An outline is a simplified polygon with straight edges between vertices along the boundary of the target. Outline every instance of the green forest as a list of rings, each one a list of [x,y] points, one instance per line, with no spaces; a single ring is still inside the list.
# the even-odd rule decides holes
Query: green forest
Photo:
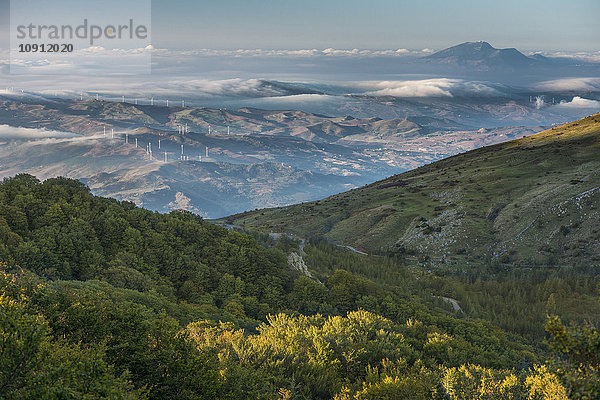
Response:
[[[226,229],[189,212],[155,213],[129,203],[95,196],[81,182],[61,177],[41,182],[31,175],[18,175],[0,182],[0,398],[13,399],[530,399],[600,399],[599,271],[591,265],[565,268],[491,268],[453,273],[410,264],[396,255],[365,256],[318,238],[307,240]]]

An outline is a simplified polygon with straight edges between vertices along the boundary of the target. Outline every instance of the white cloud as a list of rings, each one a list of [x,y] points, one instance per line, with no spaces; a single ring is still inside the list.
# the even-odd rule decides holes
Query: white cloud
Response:
[[[450,97],[464,95],[493,96],[502,94],[499,91],[485,83],[466,81],[457,79],[440,78],[442,79],[433,79],[406,81],[392,81],[370,82],[362,83],[358,86],[373,88],[364,94],[376,96],[413,97]]]
[[[347,56],[355,56],[360,55],[365,56],[372,55],[372,51],[368,50],[362,50],[356,49],[358,48],[348,50],[346,49],[337,49],[329,48],[322,51],[322,53],[326,55]]]
[[[595,52],[561,52],[541,53],[539,52],[535,54],[542,54],[548,57],[563,58],[578,60],[586,62],[600,62],[600,51]]]
[[[79,136],[72,133],[62,132],[43,129],[33,129],[29,128],[15,127],[7,125],[0,125],[0,138],[7,139],[38,139],[55,138],[59,139],[66,138],[73,138]]]
[[[270,107],[282,105],[286,107],[295,108],[301,107],[304,104],[308,104],[339,103],[344,101],[340,96],[336,96],[317,94],[300,94],[298,95],[291,95],[283,97],[266,97],[257,99],[247,100],[247,105],[250,106],[253,104],[264,107]]]
[[[175,94],[199,97],[208,96],[241,96],[254,98],[259,97],[271,97],[288,95],[291,93],[284,83],[267,81],[260,79],[245,79],[235,78],[233,79],[218,80],[196,79],[173,79],[163,83],[153,83],[150,88],[153,93],[160,94],[171,95]]]
[[[560,79],[542,82],[536,85],[535,87],[540,90],[549,91],[600,91],[600,78],[567,78],[565,79]]]
[[[78,51],[82,53],[98,53],[105,52],[106,50],[104,47],[100,46],[92,46],[90,47],[84,48]]]
[[[164,55],[175,56],[212,56],[255,57],[309,57],[326,56],[349,57],[370,57],[393,56],[397,57],[412,56],[418,56],[425,52],[431,52],[434,50],[426,49],[422,50],[394,49],[384,49],[374,50],[353,48],[355,49],[342,49],[328,48],[320,50],[314,49],[238,49],[234,50],[212,49],[199,49],[180,51],[163,51]]]
[[[580,96],[575,96],[570,102],[562,101],[556,107],[575,109],[600,109],[600,101],[587,99],[579,97]]]

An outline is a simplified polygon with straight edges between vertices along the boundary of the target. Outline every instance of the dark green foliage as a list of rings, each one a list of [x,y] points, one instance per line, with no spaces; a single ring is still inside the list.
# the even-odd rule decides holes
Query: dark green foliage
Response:
[[[44,288],[38,285],[32,286],[21,279],[2,273],[0,285],[3,294],[0,298],[0,335],[1,339],[0,354],[0,398],[7,399],[70,399],[93,398],[120,399],[145,397],[143,393],[133,389],[126,371],[120,373],[107,362],[101,342],[89,347],[53,334],[51,323],[47,322],[43,315],[36,312],[46,294]]]
[[[553,316],[548,318],[546,329],[550,335],[549,343],[551,348],[558,354],[553,363],[560,378],[569,392],[571,399],[600,399],[600,329],[588,322],[579,325],[575,324],[569,327],[564,326],[558,317]]]
[[[270,399],[430,399],[469,398],[455,387],[478,391],[480,398],[510,398],[561,399],[571,381],[544,366],[530,370],[546,351],[539,343],[540,320],[547,311],[578,317],[572,305],[595,296],[594,268],[519,276],[491,266],[483,278],[470,275],[452,275],[404,265],[402,259],[360,255],[317,239],[303,243],[291,237],[252,236],[215,226],[190,213],[179,212],[163,215],[137,208],[133,204],[95,197],[80,182],[59,178],[42,182],[23,174],[0,183],[0,255],[9,265],[2,264],[0,329],[5,342],[0,359],[0,398],[35,398]],[[482,375],[498,386],[489,387],[471,377]],[[462,309],[457,312],[447,298],[457,299]],[[520,317],[529,320],[528,326],[518,322]]]
[[[0,183],[0,254],[12,265],[17,265],[51,279],[78,280],[102,279],[115,286],[139,291],[159,293],[172,300],[179,299],[193,303],[222,308],[235,299],[247,312],[232,313],[237,319],[258,318],[283,308],[286,293],[292,285],[293,273],[288,270],[284,254],[278,248],[268,249],[259,245],[252,237],[215,226],[190,213],[179,212],[163,215],[138,208],[132,204],[93,196],[86,187],[77,181],[63,178],[50,179],[42,183],[27,175],[20,175]],[[240,284],[229,284],[230,279]]]

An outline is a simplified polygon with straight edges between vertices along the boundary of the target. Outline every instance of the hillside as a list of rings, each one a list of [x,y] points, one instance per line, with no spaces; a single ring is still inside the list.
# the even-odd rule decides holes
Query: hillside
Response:
[[[304,236],[322,236],[370,252],[391,252],[438,265],[496,262],[513,265],[536,265],[594,263],[600,262],[600,232],[598,228],[599,213],[597,207],[600,190],[600,114],[520,139],[471,151],[347,192],[318,201],[291,206],[241,214],[229,218],[229,222],[248,228],[279,232],[292,232]]]
[[[595,345],[597,330],[566,329],[556,317],[546,322],[551,349],[542,345],[544,319],[549,311],[568,319],[598,321],[597,275],[581,276],[585,271],[529,271],[510,279],[475,281],[451,276],[442,278],[419,268],[408,268],[392,258],[366,257],[321,241],[298,242],[284,235],[276,239],[268,235],[250,236],[210,224],[187,212],[160,214],[137,208],[133,204],[94,196],[80,182],[59,177],[40,182],[25,174],[0,182],[0,334],[4,340],[0,354],[0,398],[218,399],[371,399],[400,398],[445,400],[470,398],[473,390],[504,394],[515,399],[567,399],[567,390],[599,393],[597,368],[572,385],[568,374],[595,367],[591,356],[560,370],[538,363],[551,356],[549,349],[567,354]],[[543,386],[545,391],[535,398],[529,395]]]
[[[51,391],[49,398],[83,398],[85,393],[95,398],[148,398],[152,399],[243,398],[273,399],[280,390],[299,391],[303,398],[330,399],[346,387],[360,391],[365,381],[374,382],[368,372],[380,367],[387,374],[406,376],[409,386],[426,392],[420,398],[430,398],[444,378],[442,366],[458,368],[468,363],[496,369],[531,365],[546,354],[532,339],[502,330],[486,320],[468,319],[425,288],[436,283],[436,278],[413,273],[389,260],[348,257],[347,252],[325,244],[307,243],[303,250],[291,239],[255,238],[210,224],[190,213],[159,214],[138,208],[132,204],[94,196],[80,182],[59,177],[41,182],[31,176],[21,175],[0,182],[0,332],[4,338],[0,361],[5,373],[1,374],[0,398],[41,398],[40,391]],[[385,286],[377,276],[361,276],[351,270],[386,271]],[[316,278],[297,265],[303,254]],[[571,292],[572,279],[555,280],[555,284]],[[575,285],[578,294],[590,295],[590,286]],[[522,379],[534,373],[514,370]],[[537,301],[547,296],[543,288]],[[562,310],[563,298],[556,301]],[[68,377],[58,381],[54,376]]]

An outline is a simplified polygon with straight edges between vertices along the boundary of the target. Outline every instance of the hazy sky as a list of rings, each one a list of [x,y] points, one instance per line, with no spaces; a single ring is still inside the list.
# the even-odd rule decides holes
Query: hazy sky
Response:
[[[442,48],[466,41],[486,40],[496,47],[516,47],[522,50],[573,50],[600,51],[600,25],[597,19],[600,14],[600,0],[505,0],[499,1],[477,0],[299,0],[232,0],[206,1],[184,0],[156,1],[152,1],[153,27],[152,37],[155,47],[178,49],[209,48],[218,49],[255,48],[271,49],[328,48],[395,49]],[[8,0],[0,0],[1,46],[6,47],[6,26],[8,22]]]

